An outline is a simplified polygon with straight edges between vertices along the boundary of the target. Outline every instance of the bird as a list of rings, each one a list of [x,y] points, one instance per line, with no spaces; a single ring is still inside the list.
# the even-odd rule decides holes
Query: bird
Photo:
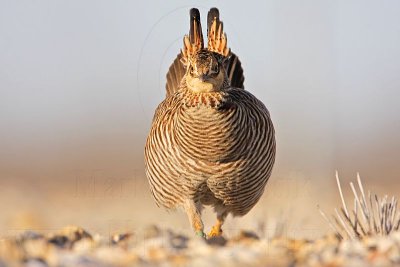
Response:
[[[157,205],[168,210],[183,210],[187,215],[191,226],[196,235],[206,238],[220,237],[223,233],[222,227],[228,215],[237,216],[244,216],[256,205],[264,191],[275,161],[276,149],[275,132],[269,111],[262,102],[244,88],[244,76],[241,62],[228,46],[226,34],[217,8],[210,8],[207,17],[207,48],[203,37],[199,10],[193,7],[190,11],[190,25],[189,34],[183,36],[183,47],[168,70],[165,99],[156,108],[144,149],[145,170],[153,197]],[[212,206],[216,214],[216,222],[206,236],[201,216],[204,206]]]

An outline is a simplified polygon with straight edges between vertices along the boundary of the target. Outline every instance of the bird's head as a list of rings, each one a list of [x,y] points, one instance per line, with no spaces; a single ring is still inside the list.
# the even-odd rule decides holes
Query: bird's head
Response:
[[[224,65],[226,58],[214,52],[209,51],[204,49],[196,53],[196,54],[189,58],[186,71],[186,81],[188,88],[196,92],[211,92],[218,91],[222,88],[227,75],[225,69]]]
[[[184,37],[183,44],[184,44],[181,55],[181,60],[186,68],[186,84],[189,89],[197,93],[206,92],[214,92],[222,90],[229,85],[229,81],[225,67],[227,62],[229,62],[230,50],[227,45],[227,40],[226,35],[223,31],[223,25],[219,18],[219,13],[216,8],[212,8],[208,15],[208,25],[207,29],[208,37],[208,47],[204,49],[204,43],[200,20],[200,14],[198,10],[194,8],[190,10],[190,33]]]

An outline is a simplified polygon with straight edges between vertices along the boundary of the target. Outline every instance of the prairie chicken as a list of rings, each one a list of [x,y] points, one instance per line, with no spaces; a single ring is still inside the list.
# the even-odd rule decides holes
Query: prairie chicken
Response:
[[[240,61],[228,48],[226,35],[223,31],[223,23],[219,20],[219,10],[213,7],[208,13],[207,27],[208,39],[208,47],[204,47],[199,10],[190,9],[190,33],[184,37],[183,48],[171,66],[167,75],[166,97],[156,109],[145,147],[146,174],[150,184],[151,191],[158,206],[163,206],[168,209],[183,208],[187,214],[192,227],[197,234],[205,237],[201,215],[202,205],[212,205],[217,215],[217,223],[212,227],[209,237],[218,236],[222,233],[221,227],[227,215],[242,216],[249,212],[260,198],[271,173],[275,158],[275,141],[273,125],[268,111],[261,101],[243,88],[244,77]]]

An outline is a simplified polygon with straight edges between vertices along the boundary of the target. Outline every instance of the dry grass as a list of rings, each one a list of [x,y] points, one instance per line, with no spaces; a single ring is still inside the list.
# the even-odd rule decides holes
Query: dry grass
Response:
[[[394,231],[398,231],[400,224],[400,216],[397,211],[397,200],[393,195],[390,199],[386,194],[384,197],[379,197],[368,190],[367,196],[365,193],[360,176],[357,172],[357,178],[358,192],[352,181],[350,184],[354,197],[352,209],[349,210],[344,198],[338,173],[336,171],[336,179],[338,188],[342,203],[342,206],[339,211],[335,207],[335,213],[330,220],[320,208],[319,210],[321,214],[340,239],[360,239],[367,236],[382,235],[388,235]]]

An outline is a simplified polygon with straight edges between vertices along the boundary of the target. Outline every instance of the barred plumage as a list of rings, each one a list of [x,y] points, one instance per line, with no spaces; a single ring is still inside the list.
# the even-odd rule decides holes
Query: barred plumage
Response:
[[[157,204],[170,209],[183,206],[195,231],[203,235],[203,225],[200,217],[202,205],[213,205],[217,213],[217,222],[209,236],[221,235],[221,226],[226,216],[230,213],[235,216],[245,215],[257,203],[263,192],[273,166],[275,157],[275,141],[273,125],[268,111],[261,101],[244,89],[232,86],[230,81],[235,80],[243,86],[243,71],[236,55],[231,62],[225,53],[228,49],[219,43],[210,46],[221,52],[211,51],[203,48],[199,12],[192,8],[191,13],[191,26],[196,32],[190,32],[190,37],[196,41],[187,43],[179,58],[185,65],[184,77],[177,77],[177,72],[166,75],[173,78],[171,82],[181,79],[179,84],[167,84],[167,97],[156,110],[145,148],[146,173],[149,180],[151,191]],[[218,17],[214,17],[214,27],[220,28],[218,35],[212,37],[220,42],[222,34],[222,24]],[[211,29],[210,15],[220,16],[215,8],[209,11],[209,41]],[[175,60],[169,72],[179,69],[175,65],[181,63]],[[227,70],[236,74],[235,78],[228,76]]]

